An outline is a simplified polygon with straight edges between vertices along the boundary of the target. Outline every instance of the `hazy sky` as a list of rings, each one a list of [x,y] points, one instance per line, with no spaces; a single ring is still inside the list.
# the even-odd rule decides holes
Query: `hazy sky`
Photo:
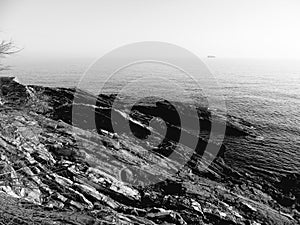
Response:
[[[95,0],[0,0],[0,36],[12,38],[16,44],[25,49],[18,55],[22,56],[49,57],[98,57],[111,50],[125,44],[140,41],[163,41],[179,45],[190,50],[199,56],[214,55],[221,57],[263,57],[300,58],[300,0],[181,0]]]

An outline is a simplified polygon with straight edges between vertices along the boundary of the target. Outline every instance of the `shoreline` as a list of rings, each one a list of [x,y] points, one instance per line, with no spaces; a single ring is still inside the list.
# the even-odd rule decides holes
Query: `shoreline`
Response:
[[[72,112],[74,90],[66,88],[50,88],[38,86],[23,85],[10,78],[0,78],[1,99],[2,103],[0,112],[1,126],[0,142],[2,170],[2,180],[6,180],[6,184],[2,184],[0,193],[8,198],[19,199],[49,210],[57,210],[57,217],[64,209],[68,212],[76,212],[80,220],[79,224],[84,224],[86,220],[107,222],[115,220],[151,224],[167,222],[178,224],[225,224],[299,224],[299,176],[292,175],[274,183],[236,171],[227,165],[221,157],[217,157],[210,167],[204,172],[198,167],[199,154],[194,154],[189,163],[176,173],[170,173],[165,163],[176,166],[176,161],[170,161],[158,155],[154,162],[159,170],[151,170],[148,164],[153,159],[139,153],[144,147],[125,135],[114,134],[108,124],[111,102],[109,96],[96,97],[80,93],[77,97],[82,97],[82,102],[96,102],[104,109],[98,111],[99,132],[92,131],[89,127],[91,123],[88,116],[95,112],[90,106],[81,105],[87,115],[80,116],[75,127]],[[162,181],[149,185],[141,186],[128,182],[122,182],[112,177],[115,170],[121,171],[124,162],[133,164],[132,170],[144,180],[161,175]],[[141,122],[148,116],[155,116],[159,108],[143,107],[137,109],[140,114],[134,118]],[[145,124],[134,123],[137,130],[147,133],[149,129]],[[232,127],[233,131],[226,134],[232,135],[239,131]],[[107,217],[99,215],[99,210],[106,212]],[[130,173],[125,172],[125,177],[130,180]],[[120,117],[120,124],[127,117]],[[290,189],[285,189],[288,182]],[[27,184],[35,188],[31,190]]]

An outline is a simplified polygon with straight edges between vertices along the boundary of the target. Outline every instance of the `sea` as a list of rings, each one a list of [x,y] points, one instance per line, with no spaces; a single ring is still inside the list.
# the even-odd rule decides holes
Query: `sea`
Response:
[[[256,135],[243,137],[230,137],[226,142],[227,150],[225,157],[226,163],[236,169],[264,175],[276,174],[300,173],[300,60],[263,59],[205,58],[201,59],[209,73],[209,82],[202,82],[201,75],[190,75],[180,69],[166,64],[145,62],[134,64],[110,74],[111,68],[107,65],[96,65],[93,59],[77,59],[21,60],[7,60],[11,66],[11,70],[1,72],[1,76],[7,75],[15,76],[21,83],[55,87],[75,87],[84,89],[94,94],[104,93],[118,93],[135,101],[148,96],[154,95],[162,98],[185,102],[193,102],[206,104],[211,109],[211,102],[205,96],[212,96],[213,110],[221,112],[250,123]],[[218,109],[218,101],[222,102]]]

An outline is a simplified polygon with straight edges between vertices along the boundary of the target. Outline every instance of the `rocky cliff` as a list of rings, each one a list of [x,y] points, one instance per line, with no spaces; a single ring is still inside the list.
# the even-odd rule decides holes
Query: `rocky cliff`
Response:
[[[167,102],[159,101],[154,105],[140,104],[135,106],[131,112],[113,111],[112,106],[115,96],[102,95],[97,97],[87,93],[65,88],[53,88],[21,85],[13,78],[0,78],[0,85],[0,202],[0,224],[13,224],[299,224],[299,177],[294,176],[271,182],[234,170],[224,162],[222,156],[227,147],[216,142],[211,144],[221,148],[220,154],[207,169],[203,169],[203,149],[208,146],[207,134],[211,130],[210,113],[205,109],[197,109],[202,129],[199,135],[180,128],[174,109]],[[160,127],[151,124],[152,119],[158,117],[164,120],[167,127],[167,134],[160,145],[152,146],[128,135],[120,128],[119,132],[114,132],[111,116],[114,113],[117,119],[114,123],[130,122],[131,131],[141,140],[154,132],[153,139],[161,140]],[[225,121],[220,118],[220,126],[226,122],[226,136],[237,136],[252,135],[246,123],[237,124],[230,120]],[[190,148],[189,143],[179,142],[174,138],[179,131],[198,141],[195,150],[187,157],[183,152]],[[175,160],[169,157],[171,153],[176,155]],[[292,189],[286,188],[285,183],[291,185]],[[180,109],[187,110],[183,104]]]

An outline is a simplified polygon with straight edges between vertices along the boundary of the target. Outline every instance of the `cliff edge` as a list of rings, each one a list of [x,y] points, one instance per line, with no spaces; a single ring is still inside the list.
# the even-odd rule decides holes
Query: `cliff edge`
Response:
[[[188,162],[179,166],[180,161],[169,159],[167,149],[171,149],[175,141],[172,135],[166,140],[165,145],[158,148],[151,148],[152,154],[147,154],[149,148],[125,133],[114,132],[110,119],[111,113],[116,113],[119,124],[130,120],[133,131],[144,136],[149,135],[154,129],[149,121],[155,117],[165,118],[167,126],[171,127],[171,134],[176,133],[179,129],[172,119],[168,120],[163,114],[175,113],[164,101],[154,105],[138,105],[131,114],[115,111],[111,108],[114,96],[96,96],[73,89],[63,88],[53,88],[20,84],[13,78],[1,78],[0,83],[0,222],[6,224],[183,224],[299,224],[299,191],[283,193],[282,181],[278,181],[278,186],[231,169],[221,157],[227,146],[220,145],[221,152],[207,169],[203,170],[198,162],[202,156],[202,148],[207,145],[206,132],[210,131],[209,112],[204,109],[199,109],[199,117],[202,123],[203,135],[197,136],[198,143],[196,151],[187,160],[182,152],[188,148],[188,144],[179,144],[176,158]],[[227,123],[226,135],[240,136],[251,135],[246,124],[239,124]],[[299,177],[286,178],[285,182],[294,182],[295,187],[299,186]],[[91,120],[91,114],[97,115]],[[73,111],[74,107],[82,109]],[[159,133],[153,138],[161,137]],[[91,104],[96,102],[96,107]]]

